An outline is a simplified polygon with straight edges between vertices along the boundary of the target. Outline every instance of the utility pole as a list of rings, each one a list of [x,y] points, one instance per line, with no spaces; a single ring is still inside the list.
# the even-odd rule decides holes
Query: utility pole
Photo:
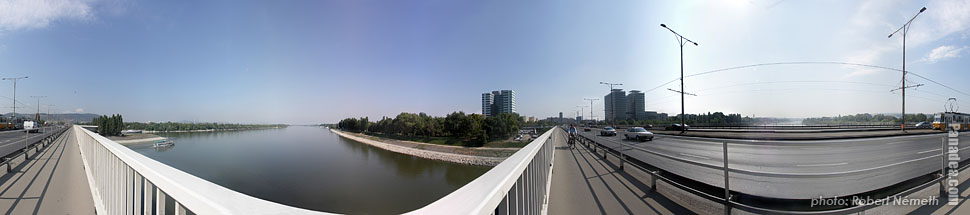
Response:
[[[906,81],[905,76],[907,72],[905,66],[906,62],[905,57],[906,59],[906,37],[909,28],[913,20],[920,14],[926,10],[926,7],[922,7],[917,14],[901,27],[889,35],[887,38],[891,38],[895,34],[902,30],[903,43],[902,52],[903,52],[902,57],[902,80],[901,84],[902,96],[902,116],[901,131],[905,132],[905,89],[910,86],[906,86]]]
[[[24,77],[6,78],[2,78],[2,80],[12,80],[14,89],[13,90],[13,114],[12,118],[15,122],[16,114],[16,90],[17,80],[21,79],[25,79],[29,77],[25,76]]]
[[[40,118],[39,114],[40,106],[40,100],[41,98],[45,98],[48,96],[31,96],[31,98],[36,98],[37,100],[37,111],[35,117],[35,122],[39,122]]]
[[[613,86],[620,86],[623,84],[617,84],[604,82],[600,82],[600,84],[608,85],[610,88],[609,94],[610,96],[610,103],[611,109],[610,107],[611,118],[610,122],[611,126],[615,128],[615,109],[616,103],[613,92]]]
[[[686,38],[669,28],[665,24],[661,24],[661,27],[665,28],[675,34],[677,38],[678,42],[680,46],[681,64],[681,76],[680,80],[681,84],[681,90],[679,91],[681,95],[682,107],[682,113],[680,118],[682,119],[681,130],[682,135],[686,130],[686,117],[684,105],[684,96],[686,93],[684,89],[684,83],[683,60],[683,49],[684,45],[688,43],[688,42],[698,46],[698,44]]]
[[[594,115],[593,112],[594,111],[593,108],[593,102],[598,100],[600,99],[583,99],[586,100],[590,101],[590,114],[591,112],[590,118],[592,119]],[[595,121],[594,122],[595,124]]]

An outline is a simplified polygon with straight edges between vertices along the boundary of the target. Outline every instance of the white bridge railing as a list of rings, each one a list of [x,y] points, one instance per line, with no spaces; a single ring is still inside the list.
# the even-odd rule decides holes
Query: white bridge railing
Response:
[[[77,138],[91,191],[94,198],[96,213],[101,214],[181,214],[328,214],[321,212],[313,211],[284,205],[260,199],[237,192],[189,174],[149,158],[106,138],[75,125],[73,131]]]
[[[446,196],[422,208],[412,211],[407,214],[544,214],[544,206],[547,202],[555,145],[550,139],[553,133],[561,131],[557,127],[549,130],[533,141],[481,176]]]
[[[237,192],[181,171],[147,157],[86,129],[74,125],[73,131],[77,139],[94,201],[97,214],[186,214],[329,214],[284,205],[260,199]],[[551,173],[554,144],[548,139],[557,129],[550,129],[535,140],[481,176],[450,194],[424,207],[408,213],[413,214],[541,214],[546,200]]]

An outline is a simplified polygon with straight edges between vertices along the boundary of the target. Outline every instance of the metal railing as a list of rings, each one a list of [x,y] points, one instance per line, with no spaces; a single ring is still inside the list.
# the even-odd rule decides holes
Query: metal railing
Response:
[[[4,155],[2,161],[0,161],[0,165],[6,165],[6,172],[11,172],[13,167],[15,158],[19,157],[23,154],[25,163],[29,158],[29,153],[30,149],[34,149],[35,155],[43,148],[45,148],[70,127],[44,127],[39,129],[44,132],[41,138],[39,139],[35,136],[34,141],[21,144],[30,139],[26,136],[30,133],[25,133],[25,138],[23,141],[17,140],[15,138],[14,142],[0,147],[0,155]],[[27,130],[23,130],[23,132],[29,132]],[[18,130],[13,132],[19,132]],[[22,146],[24,147],[17,147]]]
[[[96,213],[101,214],[166,214],[171,211],[178,215],[183,214],[329,214],[284,205],[260,199],[234,191],[189,174],[149,158],[106,138],[79,126],[73,126],[73,132],[77,140],[89,185],[94,199]]]
[[[681,190],[710,201],[719,203],[725,206],[725,214],[729,214],[732,208],[755,214],[791,214],[814,215],[844,214],[861,213],[879,206],[875,204],[852,205],[848,207],[826,210],[811,211],[797,210],[771,209],[743,203],[736,200],[733,194],[726,190],[724,196],[717,196],[700,190],[684,183],[663,175],[663,170],[659,168],[652,170],[648,168],[637,164],[634,160],[641,163],[647,163],[627,156],[619,149],[606,146],[584,135],[579,135],[579,145],[584,146],[594,154],[601,155],[605,159],[607,155],[611,155],[620,160],[619,170],[623,170],[625,166],[631,166],[650,175],[654,181],[651,189],[656,189],[656,179],[665,182]],[[941,174],[935,174],[933,179],[879,199],[883,201],[888,201],[898,197],[905,197],[934,185],[939,185],[946,177]],[[728,182],[727,175],[729,171],[728,167],[727,159],[724,159],[724,166],[719,166],[693,162],[683,159],[667,157],[675,161],[715,169],[724,169],[725,185]],[[961,165],[956,171],[963,171],[970,168],[970,165]],[[724,142],[724,156],[727,157],[727,144]],[[736,169],[730,169],[730,172],[736,172],[747,173]],[[647,151],[647,152],[658,156],[662,155]],[[888,165],[879,168],[888,168]],[[947,143],[945,137],[943,143]]]
[[[551,135],[559,129],[551,129],[481,176],[446,196],[426,206],[408,213],[409,214],[542,214],[547,203],[555,146],[554,142],[550,141]]]

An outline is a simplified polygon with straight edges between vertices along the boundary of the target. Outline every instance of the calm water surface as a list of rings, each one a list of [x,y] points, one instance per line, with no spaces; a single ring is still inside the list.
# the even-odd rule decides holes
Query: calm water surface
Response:
[[[341,137],[322,127],[291,126],[283,129],[270,129],[264,130],[160,134],[175,140],[175,147],[155,149],[149,144],[128,145],[132,150],[191,174],[236,191],[259,198],[291,206],[326,212],[358,214],[386,214],[406,212],[426,205],[455,190],[486,172],[490,168],[436,161],[390,152]]]

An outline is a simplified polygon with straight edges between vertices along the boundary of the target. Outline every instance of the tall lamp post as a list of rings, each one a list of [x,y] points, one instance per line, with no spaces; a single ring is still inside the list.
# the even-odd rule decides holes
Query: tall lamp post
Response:
[[[600,84],[607,85],[608,85],[610,89],[609,93],[610,97],[610,107],[610,112],[611,118],[610,122],[611,126],[615,128],[615,108],[616,104],[613,92],[613,86],[620,86],[623,84],[617,84],[605,82],[600,82]]]
[[[922,7],[916,15],[915,15],[907,22],[901,27],[889,35],[888,38],[891,38],[893,35],[902,31],[903,42],[902,53],[903,51],[902,58],[902,84],[901,88],[902,92],[902,117],[901,131],[905,132],[905,89],[910,86],[906,86],[905,77],[907,72],[905,67],[906,63],[906,37],[909,28],[911,24],[917,16],[926,10],[926,7]]]
[[[681,84],[681,90],[680,90],[682,105],[682,113],[680,118],[682,119],[681,130],[682,135],[686,130],[686,117],[684,105],[684,94],[687,94],[684,90],[684,83],[683,60],[683,49],[684,45],[688,43],[688,42],[698,46],[698,44],[684,37],[673,30],[669,28],[664,24],[659,25],[673,33],[676,37],[680,46],[681,66],[681,76],[680,80]]]
[[[584,108],[589,106],[576,106],[580,108],[580,112],[579,116],[585,120],[585,117],[582,116],[581,113],[584,112]],[[580,123],[582,123],[582,120],[580,120]]]
[[[586,100],[590,101],[590,107],[589,105],[591,115],[590,116],[591,120],[593,117],[593,102],[597,100],[600,100],[598,99],[594,99],[596,98],[592,99],[584,98],[584,100]],[[594,122],[595,124],[595,121]]]
[[[12,80],[14,89],[13,90],[13,111],[12,118],[15,122],[16,114],[16,90],[17,80],[21,79],[25,79],[29,77],[25,76],[24,77],[6,78],[2,78],[2,80]]]

